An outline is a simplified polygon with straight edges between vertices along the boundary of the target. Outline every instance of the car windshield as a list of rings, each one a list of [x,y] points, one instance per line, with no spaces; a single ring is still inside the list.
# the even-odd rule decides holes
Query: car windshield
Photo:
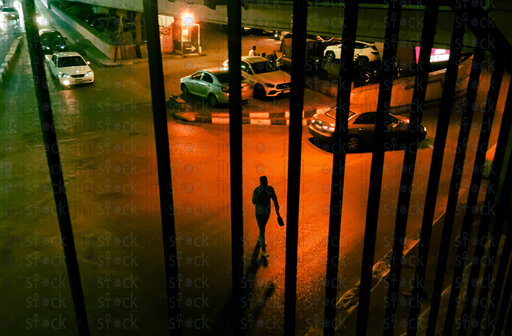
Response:
[[[15,8],[3,8],[2,11],[7,12],[16,12]]]
[[[335,119],[336,117],[336,107],[332,109],[328,112],[325,114],[328,116]],[[349,115],[348,119],[352,118],[356,113],[355,112],[349,111]]]
[[[228,72],[224,72],[220,73],[215,73],[215,75],[221,84],[222,83],[229,83],[229,76]]]
[[[272,72],[279,71],[279,69],[274,62],[266,61],[262,61],[262,62],[251,63],[253,69],[256,74],[267,73]]]
[[[82,58],[78,56],[73,56],[71,57],[61,57],[58,59],[58,63],[57,67],[64,67],[81,66],[86,65],[86,64]]]

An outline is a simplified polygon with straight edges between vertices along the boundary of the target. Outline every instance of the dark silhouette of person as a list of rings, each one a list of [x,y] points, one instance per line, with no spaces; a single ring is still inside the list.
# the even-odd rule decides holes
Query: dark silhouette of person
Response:
[[[265,228],[270,216],[271,212],[271,204],[270,200],[273,200],[276,212],[279,216],[279,206],[276,194],[274,188],[268,185],[268,180],[266,176],[260,176],[260,186],[256,187],[253,192],[252,202],[255,206],[255,214],[257,222],[259,229],[259,235],[257,245],[262,247],[262,257],[266,258],[268,255],[266,254],[265,233]]]

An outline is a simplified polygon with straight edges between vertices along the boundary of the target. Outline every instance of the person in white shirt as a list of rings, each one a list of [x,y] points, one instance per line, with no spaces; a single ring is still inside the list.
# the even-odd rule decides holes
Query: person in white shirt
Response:
[[[249,56],[257,56],[255,50],[256,50],[256,46],[252,46],[254,47],[249,51]]]

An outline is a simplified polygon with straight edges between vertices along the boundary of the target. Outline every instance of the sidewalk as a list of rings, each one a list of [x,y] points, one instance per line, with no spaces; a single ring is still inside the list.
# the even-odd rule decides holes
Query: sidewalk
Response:
[[[416,299],[411,296],[415,274],[415,267],[419,244],[417,239],[409,239],[412,237],[419,237],[419,232],[415,232],[406,238],[404,249],[404,263],[401,270],[399,296],[392,301],[398,302],[394,330],[394,334],[403,336],[407,335],[410,306],[410,302]],[[385,329],[390,327],[391,322],[385,323],[386,308],[390,303],[388,296],[390,264],[389,266],[390,253],[374,265],[368,324],[369,334],[380,333]],[[427,262],[425,285],[427,292],[427,297],[422,300],[418,327],[418,335],[426,335],[431,303],[431,297],[436,274],[439,250],[445,215],[444,214],[434,222],[430,247],[430,253]],[[442,333],[449,299],[456,260],[457,244],[461,230],[466,202],[457,203],[457,213],[454,222],[442,292],[436,330],[436,335]],[[345,293],[337,303],[336,322],[337,332],[356,334],[359,293],[359,282],[355,287]],[[470,244],[464,270],[463,279],[468,279],[471,269],[471,257],[474,251],[474,244]],[[493,278],[495,279],[502,253],[505,235],[501,235]],[[480,211],[475,218],[471,230],[470,237],[476,237],[480,223]],[[469,281],[463,280],[458,302],[462,302],[463,297],[467,290]],[[323,329],[312,329],[305,335],[310,336],[319,336],[323,334]],[[482,278],[485,267],[480,268],[480,278]],[[455,317],[459,318],[462,311],[460,307]],[[489,242],[485,247],[485,256],[489,248]],[[483,197],[478,206],[481,208],[483,201]],[[486,184],[485,179],[482,184]]]

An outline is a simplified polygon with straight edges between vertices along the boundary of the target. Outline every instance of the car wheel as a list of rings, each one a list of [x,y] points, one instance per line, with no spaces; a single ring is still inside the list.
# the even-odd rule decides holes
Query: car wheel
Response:
[[[354,135],[350,135],[347,141],[347,148],[349,153],[354,153],[359,151],[360,147],[360,138]]]
[[[255,98],[262,100],[265,98],[266,98],[266,94],[265,90],[261,84],[256,84],[254,88],[254,94],[253,94]]]
[[[209,101],[211,105],[215,107],[218,106],[218,101],[215,95],[213,93],[209,95]]]
[[[189,95],[190,93],[186,85],[184,83],[183,85],[182,83],[181,88],[183,95]]]
[[[327,53],[326,57],[328,62],[330,63],[334,62],[335,58],[335,56],[334,52],[331,51]]]

